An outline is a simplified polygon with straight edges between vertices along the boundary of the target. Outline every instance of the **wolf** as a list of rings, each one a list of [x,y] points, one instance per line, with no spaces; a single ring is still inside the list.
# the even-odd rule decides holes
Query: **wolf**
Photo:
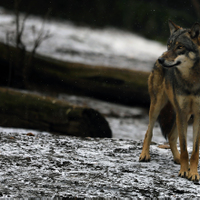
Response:
[[[199,158],[200,127],[200,36],[200,24],[196,23],[189,29],[183,28],[177,25],[169,19],[170,36],[167,43],[167,51],[162,54],[157,60],[151,73],[148,80],[148,87],[151,100],[149,114],[149,125],[144,139],[142,151],[139,158],[139,161],[144,162],[150,161],[150,156],[149,149],[152,137],[153,126],[158,118],[163,135],[168,139],[175,163],[180,164],[179,176],[195,182],[199,180],[200,177],[197,170]],[[193,149],[190,161],[187,149],[187,131],[188,121],[192,115],[194,116],[193,127]],[[177,140],[179,136],[180,154],[177,148]]]

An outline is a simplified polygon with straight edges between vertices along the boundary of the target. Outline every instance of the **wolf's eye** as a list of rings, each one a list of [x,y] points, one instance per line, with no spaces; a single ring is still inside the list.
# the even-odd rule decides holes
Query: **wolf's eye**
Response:
[[[178,49],[182,49],[184,47],[182,46],[181,45],[176,48]]]

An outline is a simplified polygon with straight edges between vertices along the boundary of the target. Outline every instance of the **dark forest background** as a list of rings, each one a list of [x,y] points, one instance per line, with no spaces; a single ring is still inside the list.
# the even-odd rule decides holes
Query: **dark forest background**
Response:
[[[22,0],[20,6],[20,10],[34,14],[44,16],[46,12],[50,10],[50,16],[54,18],[70,20],[79,25],[88,25],[94,27],[104,27],[111,26],[141,34],[145,37],[165,42],[169,33],[167,23],[168,19],[172,20],[176,23],[184,27],[191,27],[194,22],[200,21],[200,1],[196,0],[161,0],[163,1],[157,0],[51,0],[47,1],[35,0]],[[1,0],[0,6],[13,10],[14,0]]]
[[[54,104],[55,100],[50,100],[28,95],[26,99],[20,91],[17,92],[6,89],[9,87],[31,91],[38,91],[43,94],[55,97],[57,94],[64,93],[84,96],[88,96],[110,102],[125,104],[131,106],[149,107],[150,101],[147,88],[147,81],[149,72],[140,71],[92,65],[59,60],[41,55],[37,54],[36,50],[43,41],[51,37],[51,33],[45,32],[42,27],[33,41],[33,48],[30,52],[23,40],[23,34],[26,20],[29,14],[39,15],[43,21],[50,19],[66,20],[71,21],[76,25],[87,26],[98,28],[113,27],[133,32],[144,36],[151,39],[160,41],[165,43],[169,35],[168,19],[170,19],[179,25],[185,27],[191,27],[195,22],[200,21],[200,0],[113,0],[50,0],[46,1],[42,0],[0,0],[0,6],[15,13],[15,17],[13,22],[14,32],[7,31],[5,35],[6,42],[0,42],[0,64],[1,68],[0,79],[0,85],[7,88],[0,88],[1,103],[0,106],[0,126],[28,128],[41,130],[58,133],[86,137],[112,137],[111,130],[106,120],[97,112],[93,110],[84,108],[80,109],[67,104],[65,108],[61,104]],[[19,11],[28,13],[23,16],[19,16]],[[153,63],[149,63],[149,68],[152,69]],[[115,113],[110,115],[119,118]],[[35,28],[32,29],[34,34]]]

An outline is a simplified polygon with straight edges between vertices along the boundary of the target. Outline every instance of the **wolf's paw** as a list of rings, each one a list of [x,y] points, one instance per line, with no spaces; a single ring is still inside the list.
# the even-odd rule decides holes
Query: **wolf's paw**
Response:
[[[140,157],[139,158],[139,162],[150,162],[150,154],[148,153],[141,153]]]
[[[180,170],[178,176],[183,178],[187,178],[189,173],[188,171],[184,170]]]
[[[195,173],[189,172],[188,177],[188,179],[194,182],[198,182],[200,178],[199,174],[197,172]]]

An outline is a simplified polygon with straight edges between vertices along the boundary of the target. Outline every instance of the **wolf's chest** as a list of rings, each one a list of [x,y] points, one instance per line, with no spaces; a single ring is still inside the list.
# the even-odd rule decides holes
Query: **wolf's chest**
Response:
[[[194,96],[200,96],[200,77],[198,73],[194,73],[192,74],[190,73],[187,77],[182,74],[179,70],[173,69],[175,70],[168,71],[166,78],[166,80],[165,84],[171,87],[173,91],[174,94],[189,96],[191,95]]]
[[[173,85],[173,89],[174,93],[179,94],[177,95],[196,96],[200,96],[200,81],[196,82],[191,80],[192,81],[187,81],[185,80],[180,82],[174,81]]]
[[[197,112],[199,112],[200,108],[200,96],[188,95],[187,96],[183,95],[176,95],[176,99],[174,101],[174,105],[178,106],[180,109],[185,110],[183,111],[189,114],[193,114]]]

